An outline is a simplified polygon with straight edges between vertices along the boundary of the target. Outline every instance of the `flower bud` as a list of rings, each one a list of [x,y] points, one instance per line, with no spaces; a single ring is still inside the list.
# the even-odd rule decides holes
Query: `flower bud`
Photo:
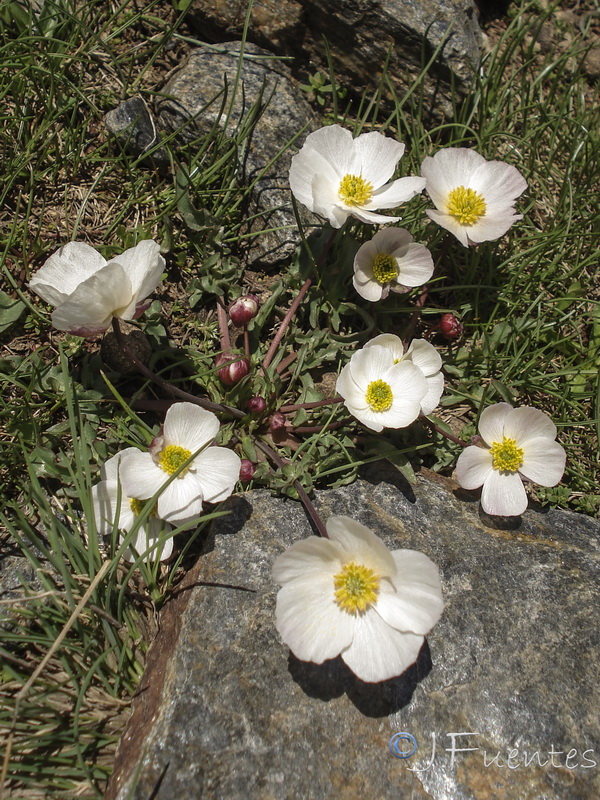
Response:
[[[259,306],[258,299],[254,294],[248,294],[240,297],[231,304],[229,308],[229,316],[234,325],[238,327],[244,327],[257,315]]]
[[[269,428],[271,432],[274,432],[285,428],[286,422],[286,418],[284,414],[280,412],[275,412],[270,419]]]
[[[233,386],[243,379],[248,374],[250,367],[250,361],[246,358],[239,358],[231,354],[219,354],[214,361],[217,368],[217,374],[222,383],[227,386]]]
[[[249,413],[258,414],[262,413],[266,408],[266,402],[264,398],[260,396],[254,396],[248,400],[246,404],[246,408]]]
[[[247,459],[242,459],[241,464],[239,478],[241,482],[246,483],[252,480],[256,469],[256,467],[254,463]]]
[[[450,313],[444,313],[440,319],[439,326],[439,330],[443,337],[449,341],[455,340],[461,337],[463,333],[464,327],[454,314]]]

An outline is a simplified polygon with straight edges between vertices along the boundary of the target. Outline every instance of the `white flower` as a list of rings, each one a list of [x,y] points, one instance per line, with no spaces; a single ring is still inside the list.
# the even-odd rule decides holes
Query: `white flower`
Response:
[[[113,317],[129,320],[138,317],[150,303],[146,300],[158,284],[165,266],[164,258],[159,254],[159,244],[151,240],[144,240],[108,262],[89,245],[79,242],[70,242],[53,254],[30,280],[29,288],[50,304],[56,307],[52,314],[52,323],[55,328],[82,336],[95,336],[104,331],[110,326]]]
[[[361,422],[372,430],[379,432],[384,428],[399,428],[407,426],[417,418],[421,410],[421,404],[428,391],[427,382],[421,370],[408,360],[397,362],[389,349],[378,345],[356,351],[352,356],[349,363],[341,370],[336,386],[337,392],[344,398],[347,409]]]
[[[429,251],[424,245],[413,242],[413,238],[408,231],[402,228],[390,228],[379,230],[373,238],[360,247],[354,260],[354,272],[353,283],[358,293],[364,298],[372,302],[387,298],[389,291],[404,291],[408,288],[422,285],[430,279],[434,270],[433,260]]]
[[[115,523],[120,530],[128,532],[133,526],[137,517],[143,509],[145,502],[133,497],[129,497],[124,491],[120,482],[119,469],[122,458],[131,453],[138,452],[136,448],[127,448],[108,460],[101,469],[101,481],[92,488],[92,498],[97,530],[101,536],[110,536]],[[147,552],[150,559],[160,556],[160,560],[165,560],[171,555],[173,547],[173,539],[170,535],[172,526],[157,518],[156,513],[151,513],[150,517],[139,527],[136,540],[131,544],[137,554],[143,554]],[[131,561],[136,557],[129,547],[123,554],[126,559]],[[157,543],[162,542],[162,547]]]
[[[274,580],[281,585],[276,604],[276,627],[284,642],[299,659],[320,664],[339,655],[359,679],[368,682],[380,682],[399,675],[415,662],[426,635],[440,618],[443,608],[439,571],[436,565],[424,554],[411,550],[389,551],[380,538],[364,526],[349,517],[330,517],[326,526],[330,539],[310,537],[293,545],[275,560],[272,573]]]
[[[426,380],[427,388],[427,393],[421,401],[421,413],[428,416],[438,404],[444,387],[444,378],[441,372],[442,360],[435,347],[425,340],[414,338],[406,352],[401,338],[392,334],[381,334],[368,342],[364,347],[381,346],[387,348],[391,353],[396,364],[405,361],[413,363],[422,373]]]
[[[173,523],[182,523],[200,515],[204,504],[220,502],[230,496],[240,473],[241,461],[238,455],[228,448],[210,446],[219,430],[219,422],[215,414],[188,402],[173,404],[166,413],[162,434],[152,444],[149,452],[143,452],[135,449],[122,459],[121,478],[124,490],[128,495],[146,499],[155,495],[169,478],[193,456],[192,460],[164,489],[158,498],[158,517]]]
[[[527,509],[527,496],[520,476],[540,485],[548,487],[556,485],[561,479],[564,471],[566,455],[562,446],[554,441],[558,430],[546,413],[531,407],[514,408],[505,402],[487,407],[481,414],[478,429],[485,447],[469,446],[460,454],[456,467],[457,480],[463,488],[471,490],[483,486],[480,505],[487,514],[509,516],[522,514]]]
[[[374,209],[385,209],[394,208],[410,199],[423,190],[426,181],[419,177],[406,177],[388,183],[406,146],[377,132],[363,134],[354,139],[349,131],[336,124],[317,130],[309,135],[299,153],[293,157],[289,174],[290,188],[295,197],[310,210],[327,218],[334,228],[340,228],[346,220],[351,215],[366,223],[384,223],[397,221],[400,217],[390,217],[374,213]]]
[[[514,203],[527,187],[526,181],[515,167],[499,161],[486,161],[484,157],[470,149],[450,147],[439,151],[432,157],[425,157],[420,171],[427,181],[426,189],[437,209],[426,212],[430,218],[456,236],[464,246],[500,238],[522,215],[515,214]]]

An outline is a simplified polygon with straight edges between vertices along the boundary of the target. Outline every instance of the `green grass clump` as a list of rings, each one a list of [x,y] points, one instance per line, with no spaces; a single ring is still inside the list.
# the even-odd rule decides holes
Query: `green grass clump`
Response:
[[[103,462],[124,446],[146,447],[158,428],[164,395],[137,376],[123,375],[101,361],[98,344],[53,331],[46,308],[25,287],[31,275],[60,245],[77,238],[110,255],[149,237],[163,243],[169,269],[162,293],[139,323],[153,347],[149,367],[183,389],[241,409],[253,394],[273,394],[281,406],[322,401],[351,352],[379,331],[403,332],[410,323],[419,290],[373,306],[352,293],[348,268],[362,228],[333,245],[322,274],[311,287],[265,377],[255,372],[238,386],[226,390],[215,376],[213,357],[221,347],[215,302],[228,301],[248,289],[261,293],[262,306],[249,331],[249,345],[259,365],[277,327],[312,266],[305,247],[278,269],[247,270],[241,255],[248,238],[261,235],[260,213],[252,235],[246,232],[245,208],[251,188],[241,180],[241,155],[267,97],[250,107],[232,136],[217,125],[181,146],[174,135],[163,140],[169,168],[159,169],[108,139],[101,117],[123,98],[139,93],[151,104],[193,34],[185,26],[185,4],[48,0],[39,16],[25,3],[0,4],[0,91],[2,96],[0,218],[3,287],[0,293],[0,334],[5,349],[0,361],[1,513],[3,551],[23,556],[29,577],[14,599],[0,605],[0,654],[3,658],[0,735],[8,744],[2,777],[5,792],[21,797],[101,797],[127,707],[141,673],[154,610],[162,605],[181,573],[185,551],[171,564],[123,563],[118,530],[107,543],[96,535],[89,493]],[[493,401],[536,406],[552,416],[569,459],[563,483],[554,489],[535,489],[538,501],[595,514],[599,508],[598,477],[600,317],[596,256],[599,106],[581,68],[589,44],[580,35],[544,55],[535,44],[542,24],[555,18],[556,6],[540,11],[523,2],[473,78],[473,89],[466,98],[456,98],[453,119],[433,125],[426,119],[419,81],[401,96],[385,74],[378,90],[354,101],[335,81],[335,69],[307,85],[325,122],[338,122],[356,131],[376,129],[407,142],[404,174],[418,174],[422,159],[445,145],[472,147],[486,157],[517,165],[530,186],[517,205],[524,217],[504,238],[468,250],[450,241],[415,330],[441,349],[447,386],[434,420],[464,438],[474,433],[478,412]],[[384,441],[355,424],[338,428],[339,408],[299,409],[291,422],[300,430],[295,440],[279,440],[280,469],[262,462],[251,434],[261,435],[261,421],[250,422],[242,435],[236,421],[223,421],[221,438],[258,465],[253,484],[296,496],[295,480],[306,490],[353,481],[360,465],[386,456],[409,474],[421,464],[451,475],[458,448],[422,428],[391,433]],[[424,196],[405,208],[402,224],[436,253],[444,236],[422,213],[430,204]],[[459,343],[444,343],[436,329],[441,314],[454,311],[466,328]],[[228,99],[218,93],[214,103],[227,115]],[[310,239],[316,259],[326,237]]]

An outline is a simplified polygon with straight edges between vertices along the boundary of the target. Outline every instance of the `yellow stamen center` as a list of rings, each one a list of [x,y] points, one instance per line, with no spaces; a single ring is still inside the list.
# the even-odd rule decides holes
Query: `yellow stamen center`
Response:
[[[135,516],[139,516],[141,513],[147,501],[134,498],[130,498],[130,506],[131,510]],[[156,516],[157,510],[157,503],[151,511],[149,516]]]
[[[493,457],[492,465],[494,469],[505,472],[517,472],[523,464],[523,458],[524,454],[523,449],[516,446],[516,440],[505,437],[504,436],[502,442],[494,442],[490,450]]]
[[[374,258],[372,267],[375,280],[381,284],[385,284],[397,279],[399,272],[397,261],[391,254],[383,253],[378,253]]]
[[[346,205],[353,206],[365,206],[370,200],[373,193],[373,185],[365,180],[360,176],[348,174],[344,176],[339,185],[338,194],[340,198]]]
[[[393,395],[391,387],[387,382],[380,380],[370,382],[365,395],[365,399],[372,411],[380,412],[389,410],[393,402]]]
[[[379,593],[380,583],[380,577],[369,568],[352,562],[345,565],[340,573],[334,576],[335,600],[341,609],[351,614],[356,614],[364,611],[376,602]]]
[[[448,213],[456,219],[461,225],[470,226],[472,225],[485,215],[487,206],[485,201],[482,195],[472,189],[459,186],[451,191],[448,196],[447,205]]]
[[[161,451],[158,461],[159,465],[163,470],[169,474],[175,473],[192,455],[191,451],[176,445],[169,445]],[[180,473],[181,477],[187,470],[187,468]]]

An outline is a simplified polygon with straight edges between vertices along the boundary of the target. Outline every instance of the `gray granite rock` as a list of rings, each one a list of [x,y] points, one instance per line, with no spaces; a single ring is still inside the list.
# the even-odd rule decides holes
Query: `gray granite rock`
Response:
[[[149,108],[142,97],[134,96],[124,101],[105,115],[104,120],[107,129],[128,151],[137,156],[142,155],[158,144],[159,138],[154,120]],[[160,147],[152,152],[152,159],[161,166],[168,164],[168,157],[164,148]]]
[[[255,0],[249,28],[249,40],[278,54],[295,57],[295,65],[312,73],[319,70],[329,74],[324,37],[330,45],[335,72],[341,85],[357,92],[379,86],[383,66],[390,54],[388,73],[399,98],[420,73],[424,55],[426,63],[439,46],[444,45],[422,84],[426,111],[437,121],[452,114],[451,87],[460,93],[467,90],[480,57],[482,37],[473,0],[338,0],[334,4],[328,0]],[[241,37],[247,6],[246,0],[193,0],[187,16],[203,39],[209,37],[216,41],[226,37]]]
[[[281,60],[274,59],[271,53],[251,44],[246,45],[239,84],[235,93],[236,78],[240,57],[240,42],[230,42],[214,47],[209,46],[195,48],[182,68],[165,86],[163,92],[167,97],[158,104],[159,126],[168,131],[177,131],[179,140],[190,141],[218,124],[233,138],[257,100],[262,102],[262,113],[254,128],[251,138],[240,147],[238,170],[240,184],[248,186],[253,185],[251,203],[246,216],[261,215],[248,223],[247,233],[262,232],[259,237],[249,239],[248,261],[274,264],[291,255],[300,241],[291,205],[288,175],[292,153],[290,149],[278,156],[297,137],[304,138],[306,134],[317,127],[312,110],[292,79],[289,69]],[[313,218],[305,214],[304,219],[307,225]]]
[[[378,533],[391,548],[413,548],[425,552],[440,566],[447,608],[422,649],[416,664],[399,678],[376,685],[361,683],[338,658],[319,667],[297,661],[280,641],[273,624],[276,588],[269,579],[272,561],[287,546],[311,532],[300,506],[257,490],[228,500],[230,515],[216,522],[199,559],[161,614],[160,634],[149,651],[147,667],[120,750],[106,799],[274,798],[434,798],[440,800],[503,798],[510,800],[589,800],[600,795],[600,688],[597,681],[600,548],[599,522],[568,512],[529,510],[521,519],[504,521],[496,527],[480,516],[478,502],[443,479],[421,476],[413,488],[390,467],[380,466],[351,486],[319,493],[316,502],[322,516],[349,514]],[[387,746],[393,733],[403,733],[397,752],[417,751],[409,758],[394,758]]]

